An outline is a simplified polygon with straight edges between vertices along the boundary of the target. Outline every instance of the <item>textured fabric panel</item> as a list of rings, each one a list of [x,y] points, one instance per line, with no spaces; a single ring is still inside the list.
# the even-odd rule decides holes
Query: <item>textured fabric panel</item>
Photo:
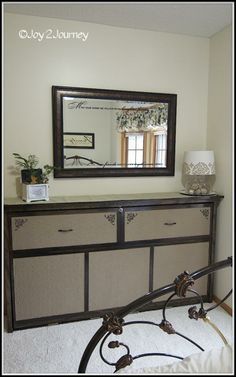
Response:
[[[208,251],[209,245],[206,241],[205,243],[183,244],[178,245],[162,246],[155,248],[154,257],[154,289],[159,288],[174,281],[177,276],[186,270],[190,273],[203,267],[207,266],[208,262]],[[195,282],[192,288],[202,295],[207,295],[207,277],[205,276]],[[167,299],[168,295],[164,295],[156,300],[160,301]],[[191,292],[187,292],[186,297],[197,296]],[[176,295],[173,299],[177,299]]]
[[[46,316],[80,312],[84,310],[84,254],[70,254],[68,255],[57,255],[40,257],[26,258],[18,258],[14,260],[14,276],[15,300],[16,320],[28,319]]]
[[[94,253],[90,253],[89,259],[90,263],[89,274],[89,309],[92,310],[98,309],[111,308],[125,305],[131,301],[148,292],[149,284],[149,248],[141,248],[139,249],[116,250]]]

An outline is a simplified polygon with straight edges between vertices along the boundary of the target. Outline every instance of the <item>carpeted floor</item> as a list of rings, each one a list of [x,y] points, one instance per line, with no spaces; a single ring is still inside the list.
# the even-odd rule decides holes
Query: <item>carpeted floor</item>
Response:
[[[3,373],[8,374],[77,374],[78,366],[85,347],[90,339],[102,323],[102,319],[90,320],[39,328],[16,331],[12,333],[4,332],[3,341]],[[108,340],[119,340],[129,345],[132,356],[146,352],[171,352],[180,356],[185,356],[201,351],[193,345],[175,334],[169,335],[157,327],[148,325],[125,326],[123,334],[117,337],[111,335]],[[171,322],[175,330],[191,338],[203,347],[206,351],[223,345],[222,340],[210,326],[201,320],[189,320],[187,310],[189,306],[166,309],[166,319]],[[233,324],[232,317],[219,307],[209,313],[209,317],[222,331],[228,342],[233,343]],[[94,374],[112,374],[115,368],[105,364],[100,360],[98,346],[88,364],[87,373]],[[125,322],[133,320],[147,320],[160,323],[162,318],[162,310],[131,314],[125,317]],[[157,357],[147,357],[135,360],[135,367],[139,368],[170,363],[177,360],[159,356]],[[105,343],[104,354],[112,363],[125,353],[123,349],[109,350]],[[206,309],[210,304],[205,304]]]

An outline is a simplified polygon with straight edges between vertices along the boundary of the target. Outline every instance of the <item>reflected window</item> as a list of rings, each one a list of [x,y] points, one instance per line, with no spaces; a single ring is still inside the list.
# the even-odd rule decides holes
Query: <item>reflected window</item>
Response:
[[[167,148],[167,134],[163,134],[159,135],[156,135],[155,138],[156,139],[155,146],[156,144],[155,153],[155,162],[156,166],[160,167],[164,167],[166,166]]]
[[[142,133],[135,133],[131,134],[126,132],[125,136],[126,144],[126,164],[130,167],[135,167],[142,166],[144,162],[144,134]]]
[[[126,135],[127,139],[127,162],[128,166],[135,167],[136,167],[143,164],[144,150],[144,135],[142,134],[128,134]]]

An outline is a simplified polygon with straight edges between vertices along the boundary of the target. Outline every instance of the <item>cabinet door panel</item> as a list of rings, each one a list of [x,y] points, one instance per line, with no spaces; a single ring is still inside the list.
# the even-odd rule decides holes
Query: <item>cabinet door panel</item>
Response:
[[[84,254],[68,254],[66,255],[57,255],[28,258],[18,258],[14,260],[14,274],[15,302],[16,320],[20,320],[48,316],[79,312],[84,311]]]
[[[193,236],[206,235],[210,234],[210,208],[194,207],[195,208],[159,209],[139,210],[125,213],[125,241],[145,240],[164,238]]]
[[[153,287],[156,289],[173,282],[177,276],[186,270],[190,273],[208,265],[208,249],[209,245],[206,241],[205,243],[200,243],[166,246],[156,247],[154,251],[154,274]],[[207,277],[203,277],[195,282],[192,288],[202,295],[207,295]],[[170,295],[164,295],[156,300],[160,301],[164,300]],[[188,292],[186,296],[187,297],[197,296],[192,293]],[[178,298],[175,295],[173,299]]]
[[[117,219],[116,212],[113,211],[109,212],[84,212],[73,214],[57,214],[17,217],[12,217],[12,234],[13,250],[31,249],[35,248],[54,247],[68,246],[77,245],[96,244],[102,243],[117,242],[117,231],[116,227]]]
[[[142,295],[147,294],[149,287],[149,257],[150,253],[148,248],[141,248],[139,249],[135,249],[117,250],[93,253],[90,253],[89,260],[89,310],[96,310],[123,306]]]

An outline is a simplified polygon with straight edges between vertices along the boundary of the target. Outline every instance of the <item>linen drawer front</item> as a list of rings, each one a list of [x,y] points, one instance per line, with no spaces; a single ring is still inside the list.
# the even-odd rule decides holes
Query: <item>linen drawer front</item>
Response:
[[[131,301],[148,292],[149,286],[149,248],[137,248],[139,249],[117,250],[98,252],[91,252],[89,256],[89,310],[109,309],[126,305]]]
[[[15,258],[13,264],[14,274],[15,306],[16,320],[21,320],[56,315],[61,315],[69,313],[75,313],[84,311],[84,254],[69,254],[65,255],[55,255],[38,257],[20,258]]]
[[[173,282],[177,276],[186,270],[190,273],[195,271],[208,265],[208,253],[209,245],[206,241],[201,243],[187,244],[155,247],[154,251],[153,284],[153,288],[156,289]],[[201,295],[207,295],[207,277],[205,276],[195,281],[192,289],[196,290]],[[171,294],[164,295],[157,299],[157,301],[166,300],[170,295]],[[194,293],[187,292],[186,297],[197,297]],[[173,299],[177,299],[178,297],[174,295]]]
[[[202,235],[208,235],[210,231],[210,208],[196,207],[192,208],[164,209],[136,210],[125,213],[125,240],[128,241],[144,240],[164,238],[193,236]]]
[[[89,213],[65,214],[53,215],[43,215],[20,217],[16,217],[12,218],[12,234],[13,250],[30,249],[36,248],[55,247],[78,245],[95,244],[115,242],[117,241],[116,219],[116,213],[100,212],[93,213],[89,212]]]

